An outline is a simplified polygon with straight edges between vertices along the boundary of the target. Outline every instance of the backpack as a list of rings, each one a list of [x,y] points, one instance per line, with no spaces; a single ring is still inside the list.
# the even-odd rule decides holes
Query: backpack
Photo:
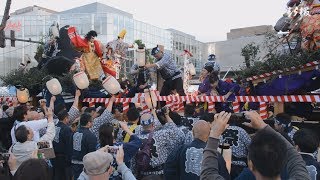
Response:
[[[136,156],[137,167],[139,171],[146,171],[152,168],[150,164],[151,158],[151,153],[150,149],[152,145],[152,139],[153,133],[152,131],[149,135],[147,140],[146,143],[142,143],[142,145]]]

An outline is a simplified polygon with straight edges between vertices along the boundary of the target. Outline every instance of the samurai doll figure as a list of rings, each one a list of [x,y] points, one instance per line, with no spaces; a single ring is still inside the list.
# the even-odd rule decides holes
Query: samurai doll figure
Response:
[[[91,80],[95,80],[99,78],[102,73],[101,61],[103,54],[103,49],[102,51],[103,46],[100,41],[96,40],[97,35],[97,31],[90,31],[86,34],[84,39],[79,35],[76,32],[76,31],[75,27],[70,27],[68,30],[68,34],[72,43],[76,49],[84,53],[82,55],[80,58],[80,64],[81,70],[85,70]]]

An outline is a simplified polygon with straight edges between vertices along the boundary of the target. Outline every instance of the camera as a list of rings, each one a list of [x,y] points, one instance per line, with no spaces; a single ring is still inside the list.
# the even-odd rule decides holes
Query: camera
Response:
[[[166,115],[167,109],[168,107],[165,106],[161,108],[156,110],[156,113],[157,117],[161,124],[165,124],[166,122],[165,113]]]
[[[108,152],[114,156],[115,157],[119,149],[119,146],[109,146],[108,148]]]
[[[245,113],[246,112],[242,112],[238,113],[232,113],[230,118],[228,122],[228,124],[241,124],[245,122],[250,122],[248,123],[252,122],[250,120],[246,118]]]
[[[38,142],[37,145],[38,145],[38,149],[43,149],[50,148],[50,143],[48,142]]]
[[[37,143],[38,149],[38,154],[37,154],[39,159],[50,159],[55,158],[55,153],[53,148],[51,144],[49,143],[51,142],[39,142]]]
[[[158,117],[158,113],[160,116],[165,116],[166,110],[167,112],[167,107],[163,107],[161,108],[156,110],[156,112]]]

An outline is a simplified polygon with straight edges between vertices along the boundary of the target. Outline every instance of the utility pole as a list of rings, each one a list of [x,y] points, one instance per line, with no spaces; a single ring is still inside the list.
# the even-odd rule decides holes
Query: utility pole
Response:
[[[2,21],[1,20],[0,31],[0,47],[3,48],[6,46],[5,43],[5,35],[4,30],[6,26],[6,24],[9,18],[10,18],[9,13],[11,4],[11,0],[7,0],[6,3],[5,9]]]

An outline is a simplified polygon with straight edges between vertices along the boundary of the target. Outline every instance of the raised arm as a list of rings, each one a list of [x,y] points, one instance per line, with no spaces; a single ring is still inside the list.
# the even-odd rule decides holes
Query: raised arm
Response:
[[[78,88],[75,93],[74,103],[73,103],[72,107],[76,107],[74,108],[79,109],[78,107],[79,105],[79,99],[81,95],[81,92]]]
[[[214,121],[211,128],[210,135],[206,148],[204,150],[203,155],[203,159],[201,167],[201,172],[200,179],[216,179],[220,180],[224,179],[223,177],[219,175],[218,160],[218,151],[217,151],[219,140],[220,135],[224,132],[227,127],[228,120],[230,119],[231,113],[227,113],[223,111],[223,112],[219,113],[214,116]]]
[[[56,100],[56,97],[55,96],[51,96],[49,107],[50,109],[54,110],[54,104]]]
[[[49,107],[46,111],[46,113],[48,120],[48,126],[45,134],[41,137],[39,141],[53,141],[53,140],[55,136],[55,127],[53,119],[53,110],[50,108]]]
[[[301,156],[296,150],[282,135],[278,133],[269,126],[263,121],[258,113],[254,111],[249,111],[251,112],[246,112],[246,116],[251,120],[251,127],[263,131],[269,131],[275,134],[285,142],[286,146],[285,150],[287,151],[286,168],[290,179],[306,179],[306,180],[310,179],[305,163]]]
[[[71,125],[75,120],[76,119],[80,116],[80,112],[78,107],[79,101],[79,99],[81,95],[81,91],[77,89],[75,94],[75,98],[73,99],[75,99],[73,104],[69,110],[68,112],[69,116],[69,125]]]

